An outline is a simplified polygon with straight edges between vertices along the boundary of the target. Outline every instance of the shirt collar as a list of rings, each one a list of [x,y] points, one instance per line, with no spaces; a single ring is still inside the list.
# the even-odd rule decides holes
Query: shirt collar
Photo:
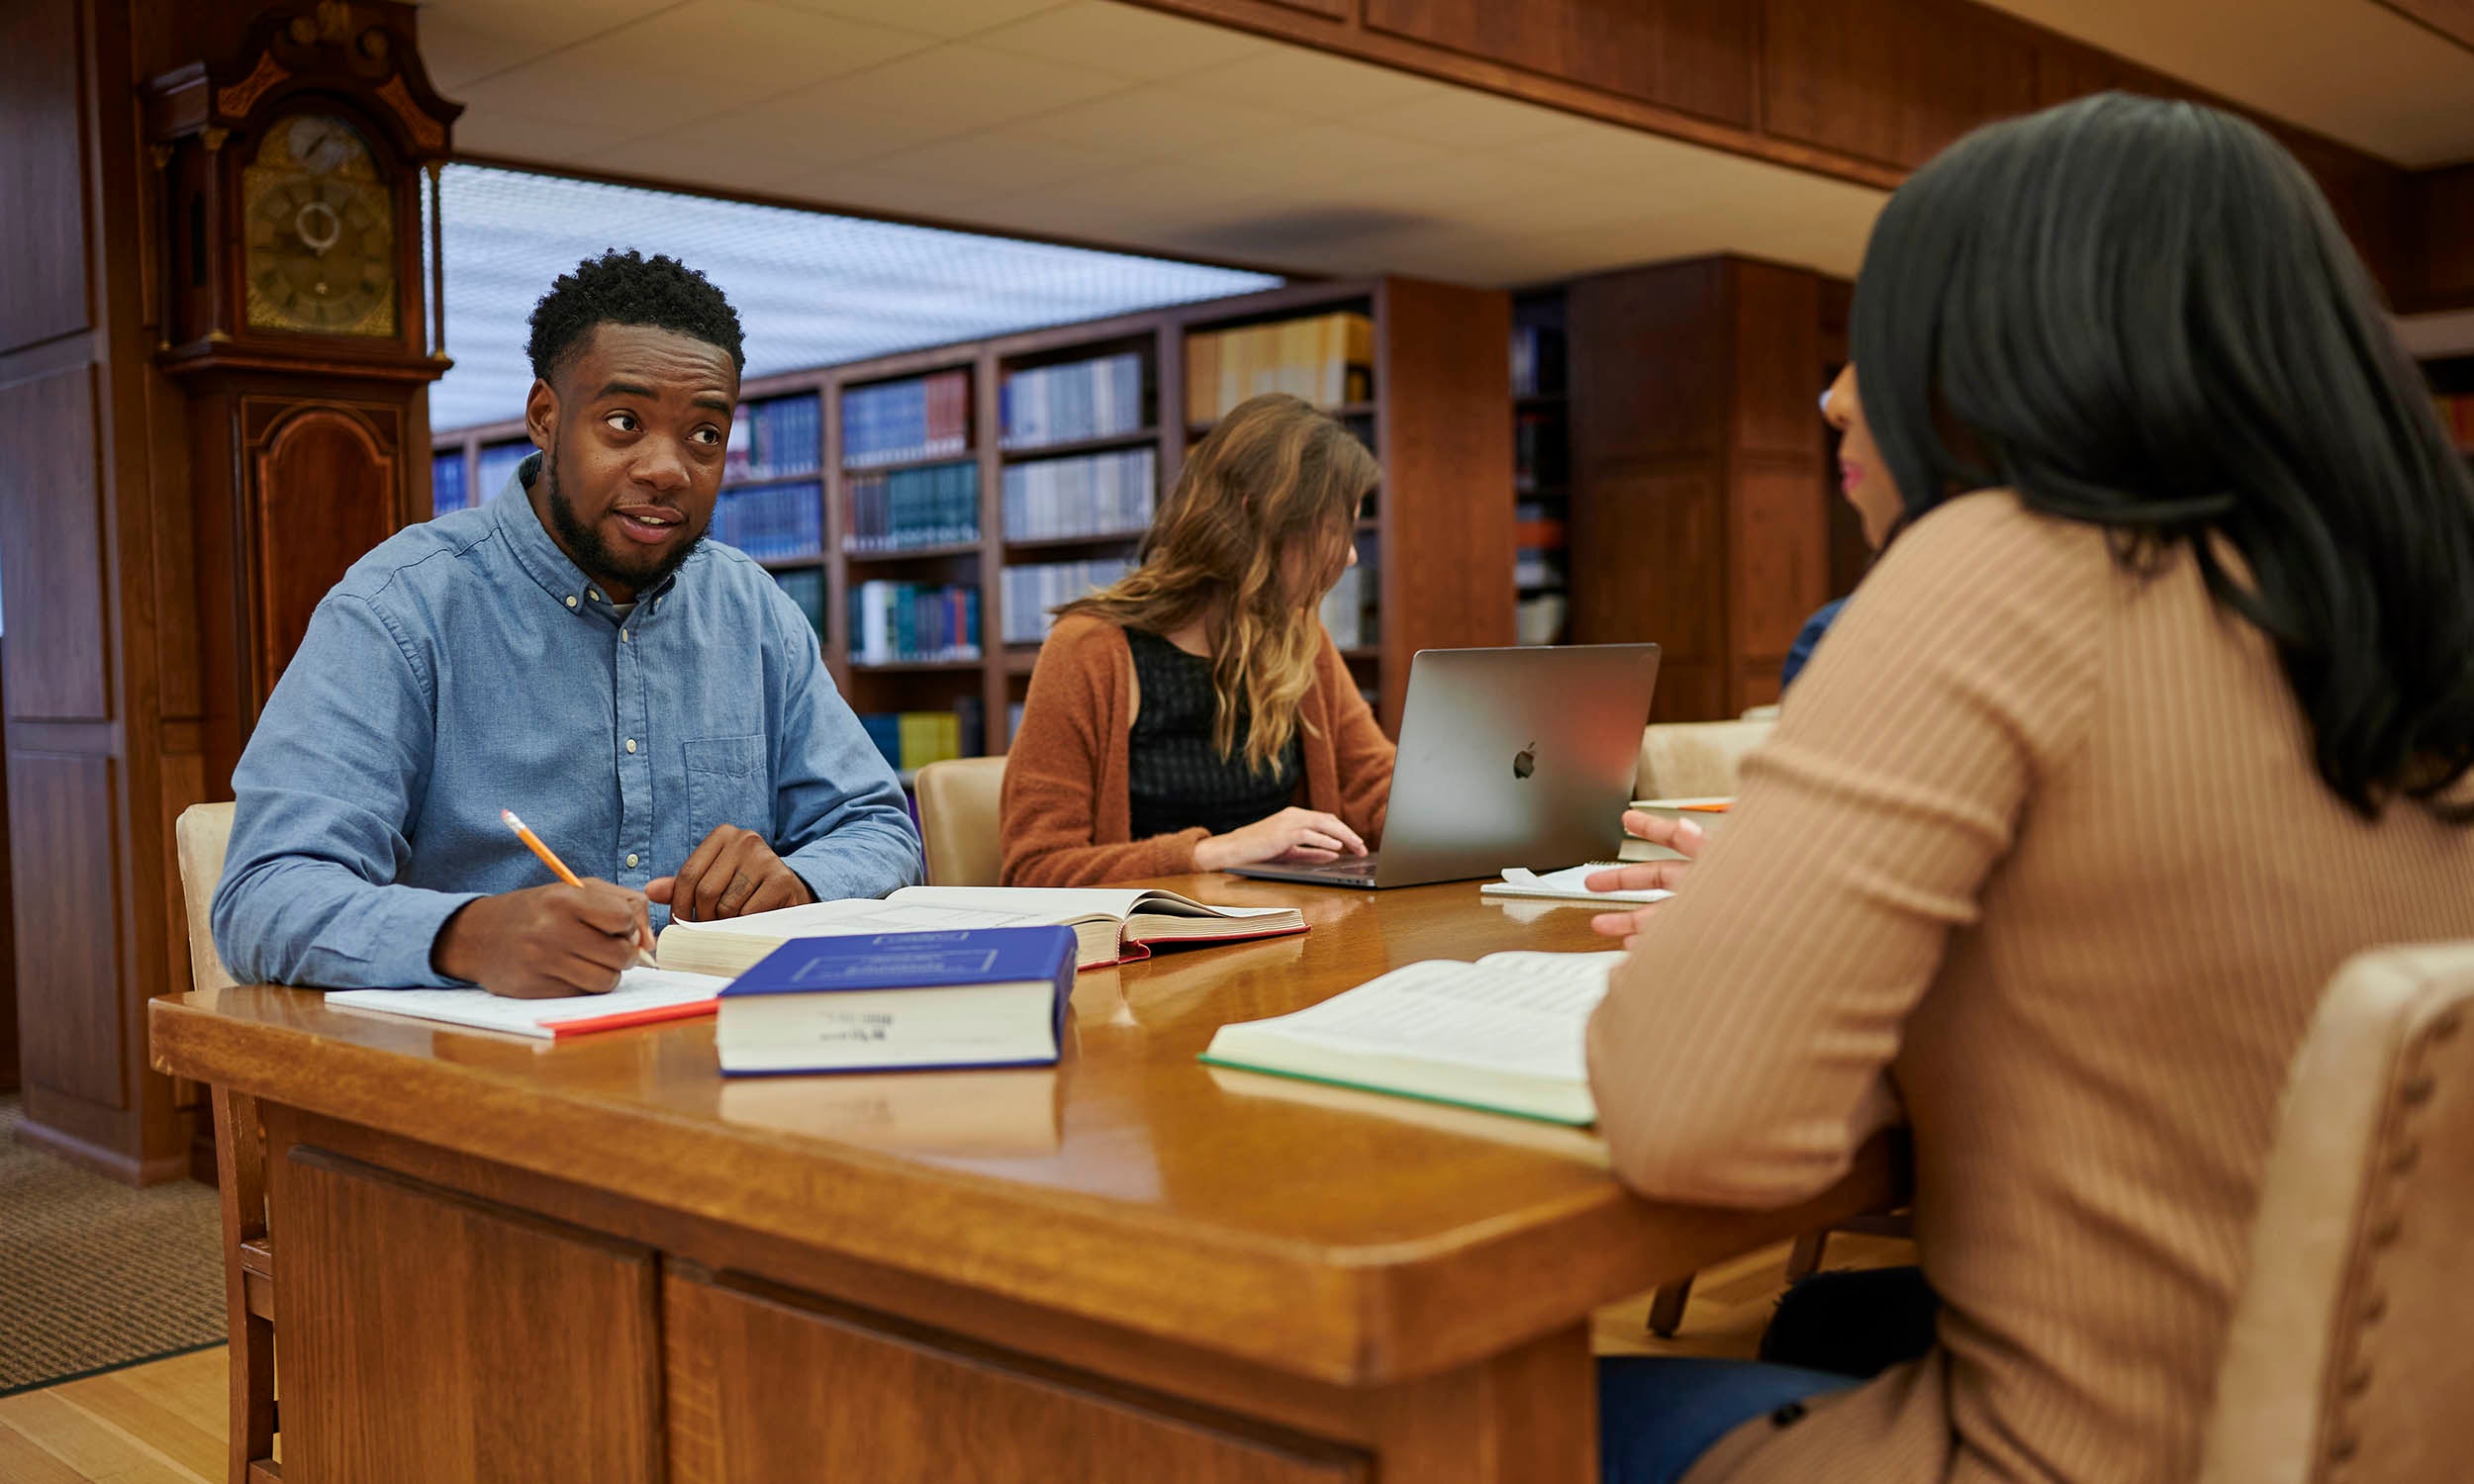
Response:
[[[598,585],[588,578],[556,543],[529,503],[527,488],[540,471],[543,456],[537,450],[523,460],[489,508],[513,554],[530,577],[563,608],[578,613],[597,607],[605,616],[611,616],[606,597],[596,603]],[[651,589],[637,592],[633,619],[640,621],[654,616],[679,581],[676,571]],[[680,571],[696,562],[693,555]]]

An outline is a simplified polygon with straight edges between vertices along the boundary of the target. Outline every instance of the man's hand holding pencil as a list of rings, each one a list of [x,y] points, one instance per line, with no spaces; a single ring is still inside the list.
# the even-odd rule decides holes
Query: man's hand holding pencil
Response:
[[[599,879],[580,879],[511,811],[502,810],[502,819],[562,881],[476,899],[450,917],[432,945],[431,965],[442,974],[471,981],[506,997],[538,998],[610,992],[629,964],[652,965],[653,938],[645,895]]]

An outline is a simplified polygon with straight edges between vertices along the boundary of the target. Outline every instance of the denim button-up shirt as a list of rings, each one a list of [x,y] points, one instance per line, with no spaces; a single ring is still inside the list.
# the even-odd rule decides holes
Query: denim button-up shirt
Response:
[[[451,985],[429,963],[436,932],[465,901],[555,880],[499,818],[511,808],[575,871],[634,888],[677,870],[714,826],[729,823],[760,833],[820,899],[879,895],[922,879],[922,850],[895,776],[830,683],[807,617],[752,559],[710,540],[622,616],[553,542],[524,496],[537,454],[490,504],[404,529],[361,558],[324,600],[261,715],[234,778],[238,812],[212,915],[217,948],[238,977],[334,987]]]

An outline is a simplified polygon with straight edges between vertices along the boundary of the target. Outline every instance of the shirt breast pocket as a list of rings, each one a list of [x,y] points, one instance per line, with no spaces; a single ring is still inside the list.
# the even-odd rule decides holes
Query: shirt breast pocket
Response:
[[[691,740],[685,744],[688,801],[692,822],[691,841],[699,843],[719,824],[733,824],[770,840],[774,812],[765,735],[757,734]]]

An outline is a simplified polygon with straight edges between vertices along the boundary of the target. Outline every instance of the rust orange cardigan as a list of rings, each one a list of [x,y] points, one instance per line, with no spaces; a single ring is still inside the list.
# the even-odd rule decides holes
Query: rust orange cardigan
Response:
[[[1135,700],[1131,655],[1121,627],[1094,616],[1070,615],[1058,620],[1040,653],[1003,777],[1000,809],[1003,883],[1010,885],[1089,885],[1193,872],[1193,847],[1209,833],[1200,827],[1142,840],[1129,840],[1128,741]],[[1385,815],[1394,753],[1326,632],[1316,662],[1316,674],[1300,702],[1300,737],[1307,807],[1337,815],[1375,847]]]

